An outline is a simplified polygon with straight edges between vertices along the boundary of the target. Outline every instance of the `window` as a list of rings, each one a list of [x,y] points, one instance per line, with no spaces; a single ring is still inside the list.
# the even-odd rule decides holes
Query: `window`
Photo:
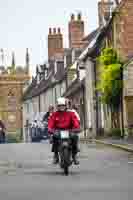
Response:
[[[27,103],[27,110],[26,108],[28,114],[29,112],[29,103]]]
[[[48,76],[48,69],[45,69],[45,80]]]
[[[60,91],[60,96],[62,96],[64,92],[63,86],[61,86]]]
[[[57,71],[57,62],[55,61],[54,68],[55,70],[54,72],[56,75]]]
[[[38,73],[37,78],[37,84],[41,83],[40,82],[40,78]]]
[[[67,66],[67,56],[65,54],[64,59],[64,68],[68,67]]]
[[[75,60],[75,50],[73,48],[72,53],[72,64]]]

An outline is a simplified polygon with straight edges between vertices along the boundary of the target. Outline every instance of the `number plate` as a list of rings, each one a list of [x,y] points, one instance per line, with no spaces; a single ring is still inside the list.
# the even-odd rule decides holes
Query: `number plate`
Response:
[[[63,139],[65,139],[69,138],[69,131],[62,131],[60,132],[62,140]]]

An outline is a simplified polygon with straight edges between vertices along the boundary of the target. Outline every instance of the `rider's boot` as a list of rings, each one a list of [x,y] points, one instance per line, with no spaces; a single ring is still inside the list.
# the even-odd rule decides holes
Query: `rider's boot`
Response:
[[[79,159],[78,161],[77,157],[75,153],[72,157],[73,158],[73,162],[75,165],[79,165]]]
[[[59,162],[59,157],[58,153],[54,153],[53,162],[53,164],[58,164]]]

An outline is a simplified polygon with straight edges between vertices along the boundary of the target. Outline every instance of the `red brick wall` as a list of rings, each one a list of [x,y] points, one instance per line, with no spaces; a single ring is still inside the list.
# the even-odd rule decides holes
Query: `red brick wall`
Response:
[[[117,29],[118,47],[120,51],[120,54],[125,58],[130,57],[128,56],[133,56],[133,0],[122,0],[121,5],[121,6],[117,15]]]
[[[63,35],[61,33],[60,28],[57,29],[57,31],[55,27],[52,31],[51,27],[49,30],[48,39],[48,58],[49,60],[52,59],[59,57],[62,57],[63,55]]]
[[[69,23],[69,28],[68,26],[69,32],[69,47],[72,48],[81,48],[83,47],[83,43],[82,40],[84,36],[84,22],[81,18],[81,16],[79,13],[76,20],[75,17],[72,13],[71,19]]]

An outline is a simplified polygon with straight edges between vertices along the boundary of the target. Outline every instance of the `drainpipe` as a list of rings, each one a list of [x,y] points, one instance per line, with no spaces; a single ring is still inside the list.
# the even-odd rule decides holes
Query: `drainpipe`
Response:
[[[123,104],[123,69],[121,73],[122,86],[121,99],[120,103],[121,107],[121,136],[123,139],[125,135],[124,132],[124,116],[123,111],[124,113]]]
[[[41,112],[41,99],[39,94],[38,99],[38,107],[39,105],[38,109],[39,107],[39,112]]]
[[[95,97],[94,95],[95,101],[95,112],[96,118],[95,116],[96,122],[96,135],[97,137],[98,129],[98,122],[99,118],[98,111],[98,94],[96,90],[94,93]],[[94,81],[95,89],[97,86],[97,79],[96,68],[96,64],[95,60],[93,60],[94,66]]]
[[[86,136],[86,113],[85,112],[86,108],[85,104],[86,106],[85,95],[85,89],[84,85],[81,86],[83,90],[83,107],[84,105],[83,109],[84,108],[83,110],[84,114],[83,112],[84,116],[84,136],[86,139],[87,134]]]

